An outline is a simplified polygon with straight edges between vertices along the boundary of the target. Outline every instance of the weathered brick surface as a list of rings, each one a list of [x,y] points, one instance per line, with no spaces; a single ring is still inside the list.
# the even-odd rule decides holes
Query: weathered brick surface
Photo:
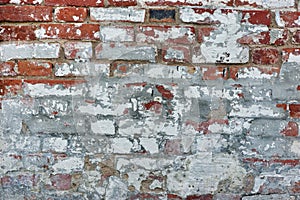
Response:
[[[70,199],[74,200],[93,199],[125,200],[130,199],[217,200],[298,200],[300,195],[300,127],[300,57],[299,2],[291,0],[92,0],[0,0],[0,200],[27,199]]]

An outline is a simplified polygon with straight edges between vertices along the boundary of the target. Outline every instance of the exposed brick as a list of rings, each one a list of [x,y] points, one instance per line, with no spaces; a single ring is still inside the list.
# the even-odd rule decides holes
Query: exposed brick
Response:
[[[147,61],[154,62],[156,58],[156,49],[155,47],[143,45],[143,46],[138,45],[138,46],[130,44],[107,43],[106,43],[104,43],[96,46],[95,51],[95,55],[97,59],[101,59],[116,60],[120,59],[129,60],[142,60]]]
[[[132,22],[144,22],[145,18],[145,10],[143,9],[139,9],[130,7],[128,8],[90,8],[90,17],[92,21],[113,21]]]
[[[124,7],[131,6],[136,6],[137,4],[137,0],[108,0],[108,4],[112,6]]]
[[[149,12],[149,16],[150,22],[175,22],[175,19],[176,11],[172,9],[150,9]]]
[[[92,43],[90,42],[66,42],[64,45],[64,46],[65,57],[68,59],[87,59],[92,58]]]
[[[214,27],[201,27],[199,28],[198,29],[198,36],[197,38],[199,43],[203,42],[204,37],[206,37],[210,36],[210,33],[215,30],[217,29]]]
[[[98,40],[99,38],[99,34],[100,26],[97,24],[41,24],[40,29],[36,31],[36,35],[38,38],[45,39],[66,39],[85,40]]]
[[[191,61],[190,56],[190,51],[188,47],[182,46],[163,46],[162,48],[162,52],[163,60],[166,62],[189,62]]]
[[[63,8],[56,8],[54,14],[55,20],[59,22],[84,22],[87,17],[87,9],[85,8],[66,7],[65,7]]]
[[[24,76],[51,76],[52,72],[52,63],[48,62],[32,61],[18,61],[18,74]]]
[[[300,61],[300,48],[286,48],[282,49],[282,60],[285,62],[295,62],[299,63]]]
[[[262,48],[260,49],[254,49],[252,53],[252,57],[253,63],[258,64],[266,65],[271,64],[275,64],[279,62],[279,51],[277,49],[271,48]]]
[[[290,104],[289,107],[290,113],[290,117],[295,118],[300,118],[300,104]]]
[[[89,6],[103,7],[104,5],[104,1],[102,0],[84,0],[80,1],[74,0],[44,0],[45,4],[45,5],[56,6],[78,6],[82,7]]]
[[[22,81],[17,79],[4,79],[0,80],[0,95],[2,96],[8,94],[16,94],[21,91],[22,87]]]
[[[71,186],[72,176],[68,174],[58,174],[50,176],[52,186],[56,189],[59,190],[67,190],[71,189]]]
[[[145,1],[147,5],[154,6],[167,6],[165,5],[170,6],[175,6],[186,5],[201,6],[203,5],[203,1],[201,0],[190,1],[188,0],[175,0],[177,1],[169,0],[162,1],[160,0],[143,0]]]
[[[292,33],[292,42],[295,44],[300,44],[300,30],[298,30]]]
[[[283,11],[278,14],[277,12],[276,15],[280,15],[275,17],[277,17],[276,20],[278,26],[283,27],[290,27],[288,28],[296,27],[300,27],[300,23],[298,21],[300,14],[300,12],[287,11]]]
[[[187,196],[186,200],[213,200],[213,195],[211,194],[206,194],[204,195],[191,195]]]
[[[145,43],[144,42],[150,43],[154,43],[158,42],[163,43],[167,42],[167,43],[188,44],[193,43],[195,40],[195,30],[193,27],[177,26],[140,26],[136,37],[137,42]]]
[[[282,134],[286,136],[298,136],[298,129],[299,131],[298,123],[296,122],[289,121],[291,122],[288,122],[287,126],[281,131],[281,135]],[[299,110],[300,112],[300,107]]]
[[[15,62],[10,61],[8,62],[0,62],[0,76],[13,76],[17,75],[17,72],[15,70],[15,64],[16,66]]]
[[[17,40],[35,40],[36,38],[34,31],[35,31],[37,27],[35,26],[0,26],[0,41],[2,40],[6,41]]]
[[[100,31],[100,37],[101,41],[106,42],[130,42],[134,41],[134,27],[130,26],[101,26]]]
[[[272,29],[272,30],[265,32],[258,33],[254,33],[249,35],[243,36],[242,38],[238,39],[238,42],[242,44],[259,44],[257,45],[264,44],[280,45],[284,45],[287,43],[288,39],[288,30],[276,29]]]
[[[4,21],[23,22],[29,21],[33,22],[37,21],[46,22],[52,21],[52,7],[42,6],[0,6],[0,21]]]
[[[39,5],[43,3],[43,0],[0,0],[0,4],[6,4],[10,3],[10,4],[25,5]]]

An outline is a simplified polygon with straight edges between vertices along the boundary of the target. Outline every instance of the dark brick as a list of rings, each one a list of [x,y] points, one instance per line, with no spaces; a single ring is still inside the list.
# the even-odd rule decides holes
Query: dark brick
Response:
[[[160,9],[151,9],[149,10],[150,16],[150,21],[153,22],[174,22],[175,20],[175,10],[171,10],[167,9],[166,10]]]

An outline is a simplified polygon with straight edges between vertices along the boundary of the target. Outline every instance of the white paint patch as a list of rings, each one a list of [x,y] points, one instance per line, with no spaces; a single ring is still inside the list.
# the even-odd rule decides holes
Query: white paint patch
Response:
[[[114,138],[112,141],[111,148],[113,153],[127,154],[131,152],[131,149],[133,145],[129,140],[130,139],[124,138]]]
[[[102,120],[92,123],[91,124],[91,129],[93,133],[103,135],[114,135],[115,133],[115,129],[114,122],[110,120]]]
[[[58,161],[57,163],[53,165],[53,169],[55,173],[69,173],[77,171],[81,171],[83,170],[84,162],[83,158],[76,157],[72,157],[70,158],[66,158],[68,159]]]
[[[291,152],[292,152],[300,156],[300,141],[293,141],[291,148]]]
[[[104,42],[109,42],[113,41],[120,42],[130,42],[134,41],[134,30],[133,28],[119,27],[108,26],[104,26],[100,28],[100,39]]]
[[[68,141],[64,139],[60,138],[45,138],[43,142],[43,146],[42,150],[45,152],[49,151],[60,152],[66,152],[68,143]]]
[[[140,138],[140,145],[141,145],[145,148],[146,152],[147,150],[150,154],[159,153],[158,145],[156,139],[154,138]]]
[[[238,78],[241,79],[245,78],[258,79],[270,79],[277,76],[277,73],[270,74],[262,73],[258,68],[254,67],[249,67],[251,68],[243,68],[241,73],[238,74]]]
[[[136,9],[131,7],[125,8],[98,8],[92,7],[94,8],[90,8],[90,14],[92,19],[99,21],[121,21],[140,22],[144,22],[145,16],[145,10],[143,9]]]

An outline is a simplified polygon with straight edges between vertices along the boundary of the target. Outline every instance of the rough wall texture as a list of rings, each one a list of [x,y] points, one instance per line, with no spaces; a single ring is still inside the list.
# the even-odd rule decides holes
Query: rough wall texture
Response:
[[[113,0],[0,0],[0,98],[1,102],[0,119],[0,200],[37,199],[95,199],[120,200],[124,199],[251,200],[300,200],[300,142],[299,138],[300,108],[300,16],[297,0]]]

